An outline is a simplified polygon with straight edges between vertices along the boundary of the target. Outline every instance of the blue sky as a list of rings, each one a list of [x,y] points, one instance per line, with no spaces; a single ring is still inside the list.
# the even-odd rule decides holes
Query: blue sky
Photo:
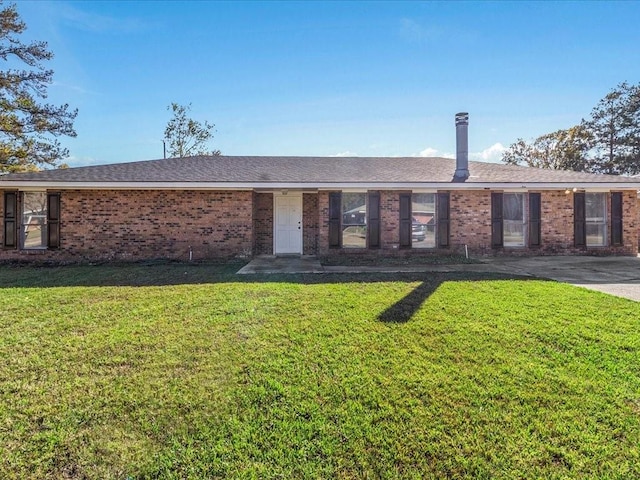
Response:
[[[462,111],[470,112],[470,158],[499,161],[501,150],[520,137],[527,139],[578,123],[610,89],[622,81],[640,82],[640,2],[244,2],[69,2],[20,1],[17,8],[28,28],[24,38],[47,41],[56,58],[46,65],[56,71],[48,100],[54,104],[67,103],[80,110],[75,123],[78,138],[61,140],[71,151],[70,166],[161,158],[163,132],[170,115],[166,108],[171,102],[192,103],[191,117],[217,124],[213,147],[228,155],[338,155],[383,156],[448,155],[455,151],[454,113]]]

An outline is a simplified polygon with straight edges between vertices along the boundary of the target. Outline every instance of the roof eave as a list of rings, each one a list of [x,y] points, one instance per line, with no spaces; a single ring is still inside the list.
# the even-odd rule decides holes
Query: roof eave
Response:
[[[464,190],[506,189],[541,190],[590,189],[627,189],[636,190],[640,189],[640,180],[625,182],[582,182],[578,181],[558,182],[246,182],[91,182],[33,181],[0,181],[0,189],[8,190],[23,189],[96,190],[248,190],[293,189],[340,190],[352,189],[391,190],[442,189],[455,191]]]

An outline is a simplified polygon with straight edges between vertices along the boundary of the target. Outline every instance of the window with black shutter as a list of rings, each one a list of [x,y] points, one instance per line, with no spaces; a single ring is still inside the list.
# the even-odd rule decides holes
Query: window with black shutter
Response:
[[[411,193],[402,193],[399,197],[399,222],[400,230],[399,241],[400,247],[411,247],[412,224],[411,205]]]
[[[574,195],[574,245],[577,247],[586,247],[586,219],[585,196],[585,192],[576,192]]]
[[[341,192],[329,192],[329,248],[339,248],[341,245]]]
[[[48,229],[47,248],[56,249],[60,247],[60,193],[49,193],[47,196],[47,217]]]
[[[367,230],[368,238],[368,247],[373,249],[380,248],[380,192],[369,192],[368,197],[367,216],[368,214],[368,226]]]
[[[529,193],[529,226],[528,230],[529,246],[532,247],[537,247],[541,246],[541,193]]]
[[[611,192],[611,244],[614,246],[619,246],[623,245],[623,199],[622,192]]]
[[[5,192],[4,197],[4,219],[3,242],[4,248],[11,249],[17,249],[18,241],[17,242],[18,234],[18,192]]]
[[[437,229],[438,247],[443,248],[449,247],[450,229],[450,197],[449,192],[440,192],[437,196]]]
[[[491,192],[491,220],[492,248],[499,248],[503,246],[503,194],[499,192]]]

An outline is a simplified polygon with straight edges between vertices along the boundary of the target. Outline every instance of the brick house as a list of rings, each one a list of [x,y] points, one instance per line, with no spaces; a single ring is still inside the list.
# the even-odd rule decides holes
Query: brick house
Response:
[[[0,261],[25,260],[68,261],[213,258],[270,254],[309,254],[313,255],[454,253],[468,249],[471,254],[606,254],[635,255],[638,251],[639,209],[637,200],[640,179],[467,161],[467,116],[457,115],[457,158],[379,158],[214,156],[156,160],[5,175],[0,178]]]

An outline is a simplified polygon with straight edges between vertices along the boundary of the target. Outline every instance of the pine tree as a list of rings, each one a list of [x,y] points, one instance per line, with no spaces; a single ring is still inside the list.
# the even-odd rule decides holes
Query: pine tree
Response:
[[[53,59],[53,54],[48,50],[46,42],[40,41],[24,44],[19,38],[26,28],[17,11],[15,5],[4,6],[0,3],[0,58],[4,63],[0,70],[0,173],[25,171],[58,166],[60,160],[68,156],[68,149],[62,148],[57,138],[62,135],[75,137],[76,133],[73,127],[73,122],[77,114],[77,110],[69,110],[69,105],[56,106],[43,102],[47,97],[47,88],[52,82],[53,71],[44,68],[42,62]]]
[[[594,138],[595,143],[593,163],[596,172],[611,174],[635,174],[640,172],[640,86],[627,84],[623,82],[609,92],[593,109],[589,120],[583,121],[583,125],[590,130]]]

